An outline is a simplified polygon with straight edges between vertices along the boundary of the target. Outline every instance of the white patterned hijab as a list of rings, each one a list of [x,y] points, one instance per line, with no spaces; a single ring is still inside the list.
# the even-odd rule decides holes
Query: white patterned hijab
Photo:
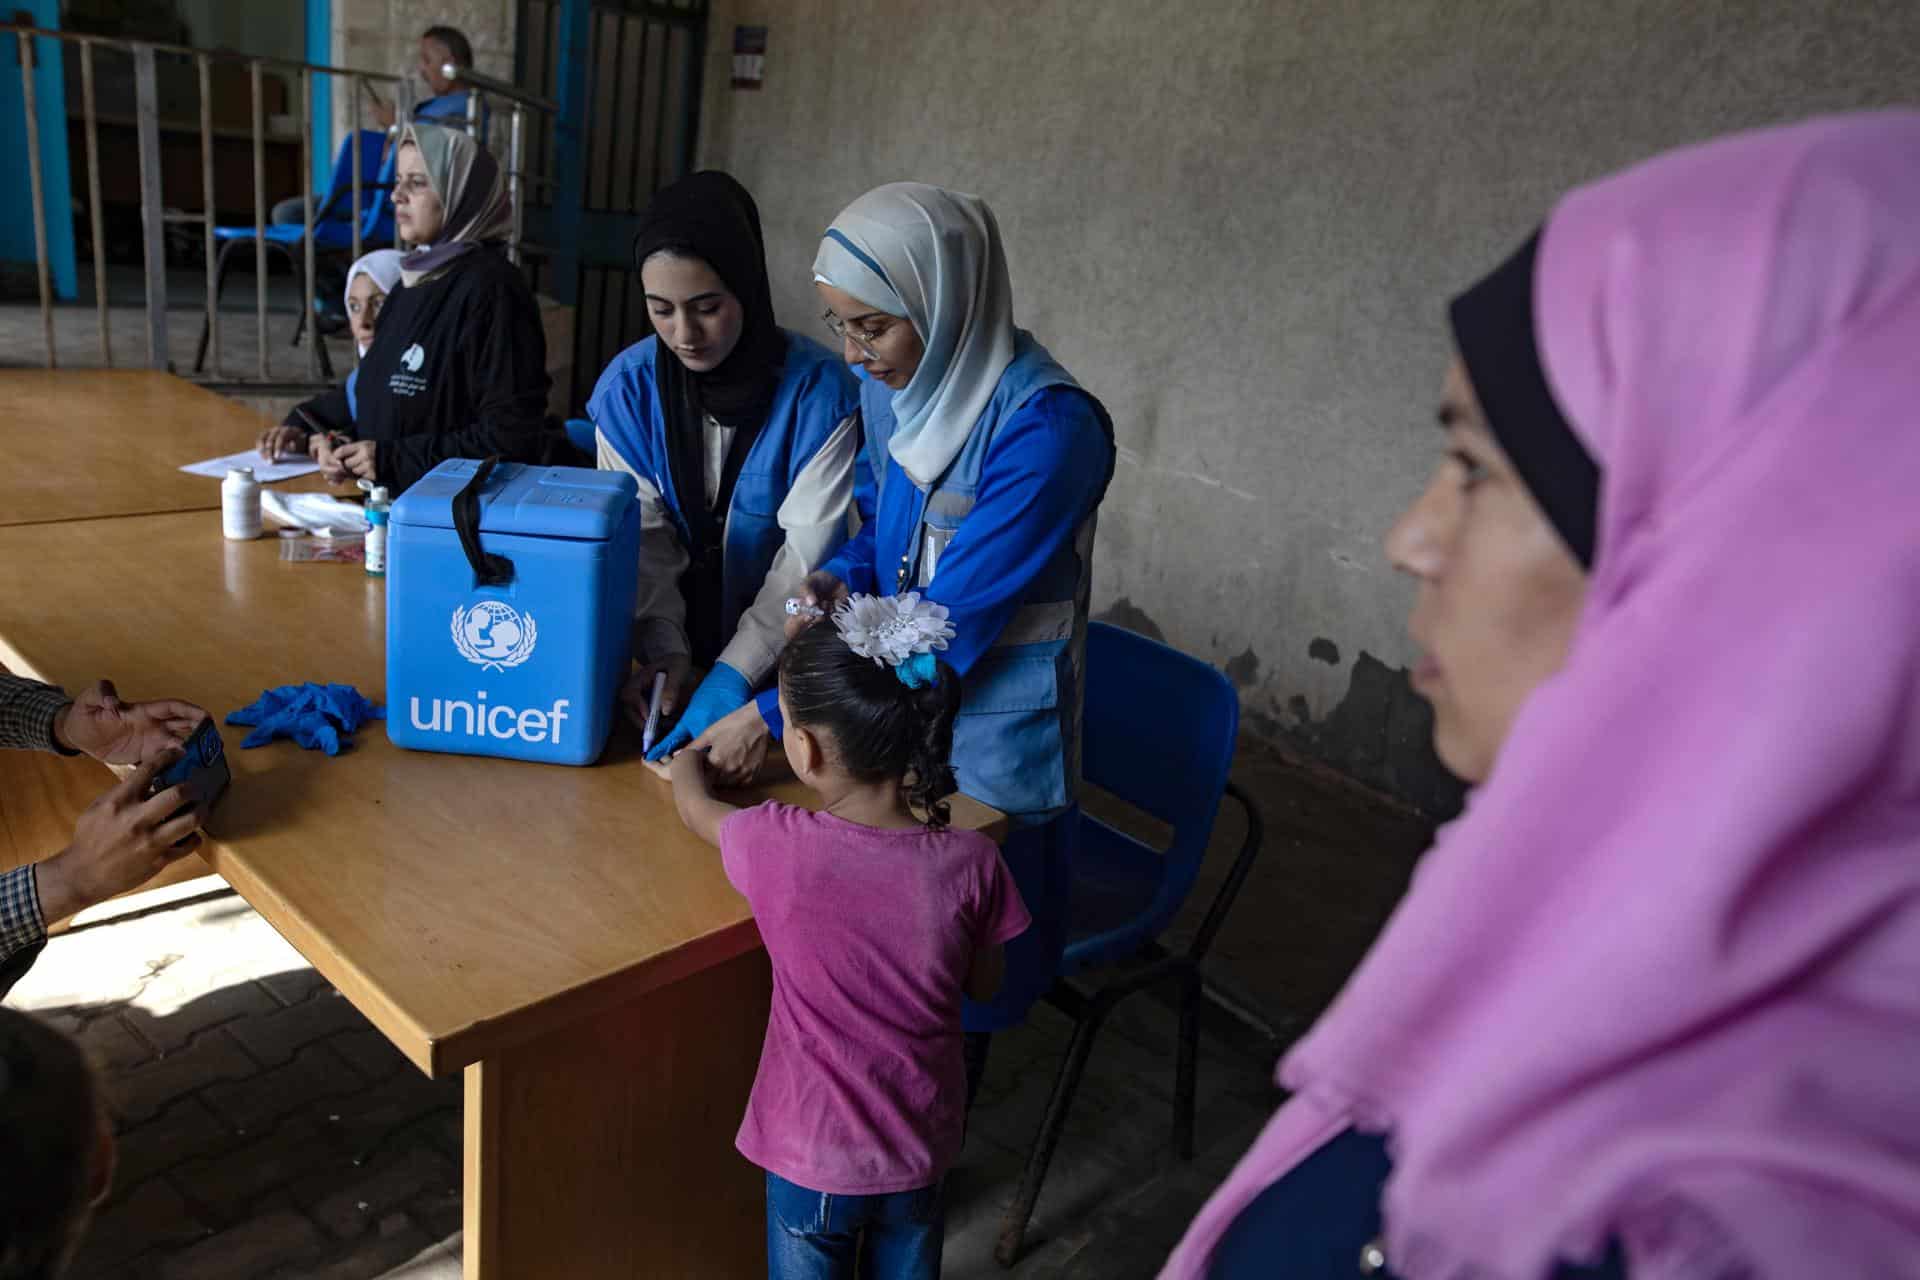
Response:
[[[401,284],[403,253],[391,248],[371,251],[354,261],[348,272],[343,297],[346,306],[351,308],[351,294],[354,281],[361,275],[367,276],[383,296],[391,293]],[[366,353],[366,344],[359,344],[362,358]]]
[[[936,482],[961,450],[1015,355],[1015,335],[1008,270],[995,217],[983,198],[920,183],[895,183],[874,189],[847,207],[826,231],[814,263],[813,277],[887,314],[907,318],[922,339],[926,351],[908,386],[891,397],[897,423],[888,450],[915,483],[923,488]]]

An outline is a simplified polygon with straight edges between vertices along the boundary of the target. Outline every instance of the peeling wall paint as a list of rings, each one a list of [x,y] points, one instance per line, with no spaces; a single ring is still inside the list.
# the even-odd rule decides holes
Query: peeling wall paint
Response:
[[[1438,761],[1431,744],[1433,718],[1430,706],[1412,690],[1406,668],[1391,668],[1363,650],[1353,665],[1345,694],[1329,713],[1317,719],[1296,713],[1289,722],[1277,723],[1260,716],[1262,731],[1384,793],[1403,800],[1439,821],[1458,814],[1464,799],[1464,786]]]

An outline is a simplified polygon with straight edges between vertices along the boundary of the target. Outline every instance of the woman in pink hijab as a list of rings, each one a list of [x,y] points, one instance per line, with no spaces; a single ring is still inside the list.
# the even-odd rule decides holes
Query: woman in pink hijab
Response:
[[[1609,1273],[1644,1280],[1920,1276],[1920,112],[1820,119],[1676,151],[1566,196],[1533,243],[1452,305],[1458,360],[1445,387],[1446,460],[1387,539],[1388,556],[1421,587],[1411,623],[1442,760],[1477,785],[1464,816],[1443,830],[1390,923],[1330,1011],[1282,1063],[1279,1081],[1294,1093],[1167,1261],[1166,1278],[1391,1274],[1410,1280],[1520,1280]]]

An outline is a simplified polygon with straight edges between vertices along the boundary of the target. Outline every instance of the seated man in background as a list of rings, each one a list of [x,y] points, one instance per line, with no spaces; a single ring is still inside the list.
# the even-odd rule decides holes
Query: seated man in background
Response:
[[[111,682],[102,680],[72,700],[60,688],[14,675],[0,674],[0,747],[50,750],[69,755],[83,753],[109,764],[133,764],[134,770],[95,799],[80,817],[67,847],[39,862],[0,872],[0,999],[29,968],[46,940],[46,925],[136,887],[199,845],[196,831],[207,815],[184,785],[148,797],[147,791],[158,772],[179,758],[181,745],[208,713],[193,704],[177,700],[122,703]]]
[[[436,25],[428,28],[420,39],[416,71],[430,94],[412,107],[411,118],[416,122],[431,122],[453,127],[462,127],[467,117],[468,93],[445,75],[443,69],[448,63],[464,70],[473,66],[472,47],[465,34],[453,27]],[[397,122],[398,112],[396,103],[376,99],[370,106],[370,115],[383,127],[391,130]],[[483,113],[479,138],[483,145],[486,139],[486,121]]]
[[[421,36],[415,69],[429,96],[415,103],[410,114],[413,121],[439,123],[452,128],[464,128],[468,109],[468,93],[445,76],[443,69],[449,62],[462,69],[473,66],[472,47],[465,34],[451,26],[432,26]],[[368,113],[380,128],[392,132],[400,115],[396,101],[382,98],[368,85]],[[296,195],[275,202],[270,213],[271,223],[294,225],[304,221],[302,197]],[[485,145],[487,116],[483,107],[479,128],[479,140]],[[317,215],[326,193],[316,191],[311,199]]]

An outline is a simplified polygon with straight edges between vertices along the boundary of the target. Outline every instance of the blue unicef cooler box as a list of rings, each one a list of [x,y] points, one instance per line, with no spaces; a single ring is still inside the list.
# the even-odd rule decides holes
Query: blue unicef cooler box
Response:
[[[447,460],[405,492],[392,506],[388,559],[387,682],[389,738],[400,747],[584,766],[599,757],[610,731],[617,693],[629,668],[640,524],[636,482],[626,473],[472,460]]]

